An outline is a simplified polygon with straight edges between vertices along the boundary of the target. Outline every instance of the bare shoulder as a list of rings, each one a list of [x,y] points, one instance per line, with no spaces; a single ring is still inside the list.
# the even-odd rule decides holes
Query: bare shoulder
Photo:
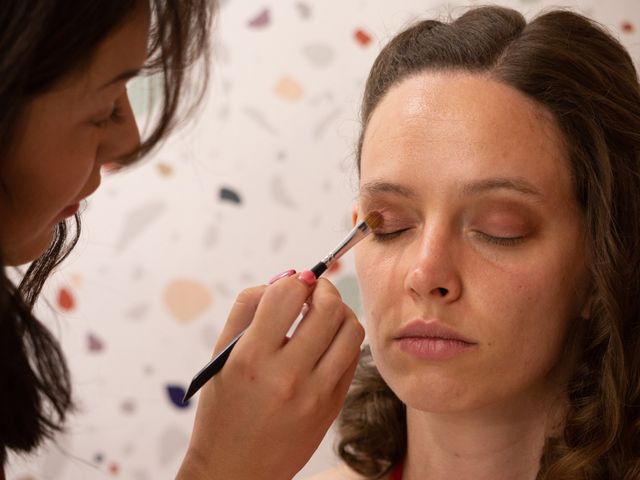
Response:
[[[366,480],[365,477],[358,474],[343,464],[325,471],[313,476],[306,479],[307,480]]]

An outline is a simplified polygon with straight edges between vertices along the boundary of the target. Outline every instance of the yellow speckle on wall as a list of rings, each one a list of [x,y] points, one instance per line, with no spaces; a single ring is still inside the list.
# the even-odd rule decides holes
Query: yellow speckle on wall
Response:
[[[273,90],[278,97],[291,102],[294,102],[302,98],[304,92],[302,86],[296,81],[290,77],[282,77]]]
[[[206,287],[200,283],[189,279],[176,279],[169,283],[164,292],[163,299],[165,305],[173,317],[180,322],[187,322],[191,321],[206,310],[213,302],[213,296],[211,291]]]
[[[158,163],[157,168],[158,173],[162,176],[164,177],[168,177],[172,175],[173,173],[173,169],[170,165],[160,162],[162,163]]]

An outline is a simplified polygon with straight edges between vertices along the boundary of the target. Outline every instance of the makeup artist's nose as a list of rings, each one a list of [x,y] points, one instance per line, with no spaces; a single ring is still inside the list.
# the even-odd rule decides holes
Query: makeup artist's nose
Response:
[[[462,292],[461,278],[456,267],[456,261],[452,243],[444,231],[425,231],[419,246],[416,246],[416,254],[406,276],[405,287],[411,295],[417,298],[421,298],[444,302],[452,302],[458,299]]]

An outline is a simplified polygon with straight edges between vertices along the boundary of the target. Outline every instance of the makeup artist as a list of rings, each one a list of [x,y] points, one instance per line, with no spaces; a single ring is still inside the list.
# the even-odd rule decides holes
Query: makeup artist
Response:
[[[208,0],[3,0],[0,17],[0,256],[3,265],[0,286],[0,467],[5,465],[8,452],[28,453],[61,430],[73,409],[71,382],[63,354],[55,338],[34,316],[32,308],[47,277],[73,247],[80,232],[79,203],[99,187],[101,166],[108,163],[126,166],[148,154],[198,100],[198,91],[184,91],[189,73],[198,62],[206,69],[211,20],[216,6]],[[252,288],[240,293],[217,345],[217,350],[251,322],[251,326],[222,372],[202,389],[192,438],[178,476],[182,479],[289,479],[307,462],[339,410],[356,366],[364,331],[351,311],[341,300],[335,288],[324,279],[317,281],[311,272],[285,272],[268,285]],[[165,84],[156,126],[141,140],[127,95],[126,82],[136,75],[158,74]],[[312,304],[302,331],[286,344],[282,339],[309,296]],[[8,268],[32,262],[17,286],[7,274]]]
[[[339,449],[344,465],[313,480],[381,479],[390,480],[640,480],[640,86],[630,54],[601,25],[570,11],[547,11],[528,22],[515,10],[488,6],[471,10],[452,21],[422,20],[396,36],[381,52],[369,74],[361,111],[362,129],[356,157],[359,176],[358,215],[381,212],[384,226],[355,248],[357,268],[370,351],[364,355],[339,420]]]

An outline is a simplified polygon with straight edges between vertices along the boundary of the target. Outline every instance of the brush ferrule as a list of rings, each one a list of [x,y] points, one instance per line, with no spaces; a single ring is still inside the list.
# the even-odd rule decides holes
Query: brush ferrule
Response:
[[[331,252],[327,256],[323,258],[322,262],[328,266],[343,255],[354,245],[364,238],[369,232],[369,227],[365,221],[362,221],[354,227],[340,244]]]

